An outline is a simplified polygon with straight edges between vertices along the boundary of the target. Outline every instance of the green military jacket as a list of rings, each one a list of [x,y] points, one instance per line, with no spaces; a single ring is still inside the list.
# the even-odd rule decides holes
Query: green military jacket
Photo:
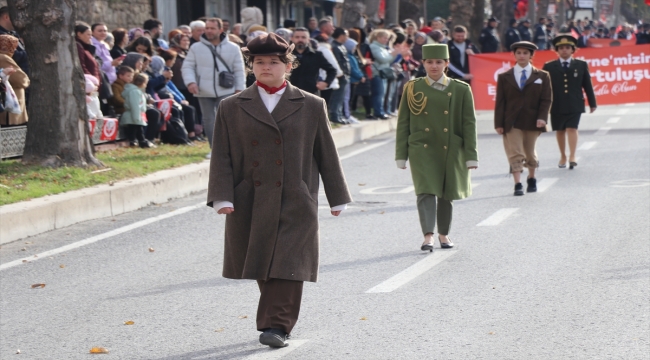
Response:
[[[455,200],[465,198],[471,195],[471,181],[468,166],[478,166],[477,135],[473,96],[470,87],[465,83],[452,78],[444,91],[435,89],[427,83],[426,77],[410,80],[405,87],[399,109],[396,136],[396,160],[405,160],[409,161],[416,194],[432,194],[447,200]]]
[[[577,114],[585,112],[585,102],[583,94],[583,89],[587,96],[588,101],[590,108],[597,108],[596,99],[587,63],[584,61],[573,58],[570,63],[568,71],[565,72],[559,59],[550,61],[545,64],[542,68],[550,74],[554,101],[551,108],[551,115]]]

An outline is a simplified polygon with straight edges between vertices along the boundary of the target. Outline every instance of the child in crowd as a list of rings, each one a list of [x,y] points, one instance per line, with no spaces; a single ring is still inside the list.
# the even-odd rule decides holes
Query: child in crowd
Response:
[[[134,69],[128,66],[122,65],[117,70],[117,78],[115,82],[111,85],[113,93],[113,97],[109,100],[114,109],[119,116],[125,112],[125,101],[123,97],[122,98],[122,93],[125,89],[125,85],[133,82],[135,71]]]
[[[147,99],[145,94],[145,90],[148,82],[148,76],[140,73],[134,76],[132,83],[126,84],[122,93],[124,100],[124,106],[125,110],[120,119],[120,125],[125,127],[125,131],[132,147],[138,145],[142,148],[155,148],[156,146],[144,137],[144,127],[147,126],[145,113],[147,109]]]
[[[103,115],[100,109],[100,104],[98,90],[99,85],[99,81],[94,75],[85,74],[85,88],[87,108],[87,112],[90,119],[103,119]]]

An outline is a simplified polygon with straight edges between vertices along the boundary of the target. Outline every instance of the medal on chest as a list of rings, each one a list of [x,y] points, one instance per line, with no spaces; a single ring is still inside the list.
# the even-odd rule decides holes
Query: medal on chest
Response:
[[[578,76],[577,70],[575,70],[574,73],[574,77],[577,78]]]

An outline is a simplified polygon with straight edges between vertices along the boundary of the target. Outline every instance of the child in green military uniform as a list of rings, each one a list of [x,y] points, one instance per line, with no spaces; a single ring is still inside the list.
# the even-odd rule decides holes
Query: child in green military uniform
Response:
[[[398,169],[406,169],[406,161],[409,160],[417,199],[417,204],[424,241],[421,247],[423,251],[433,251],[433,234],[437,217],[440,248],[452,248],[453,244],[448,237],[452,219],[453,206],[452,201],[468,197],[471,193],[471,186],[469,169],[477,169],[478,163],[476,124],[473,96],[470,88],[466,83],[447,77],[445,72],[449,63],[448,47],[443,44],[430,44],[422,46],[423,60],[427,76],[409,81],[405,87],[399,110],[396,137],[396,161]]]
[[[576,157],[576,150],[578,139],[578,125],[582,114],[585,110],[583,91],[586,93],[591,113],[597,109],[596,100],[587,63],[581,60],[572,57],[576,50],[577,39],[569,34],[560,34],[553,39],[554,47],[560,59],[549,61],[542,68],[550,74],[554,100],[551,110],[551,125],[556,134],[561,156],[558,166],[562,168],[566,168],[567,159],[565,151],[568,136],[570,170],[577,166]]]

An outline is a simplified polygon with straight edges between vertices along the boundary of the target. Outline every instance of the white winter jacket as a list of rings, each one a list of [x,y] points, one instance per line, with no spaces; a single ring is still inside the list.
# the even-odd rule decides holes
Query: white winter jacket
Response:
[[[234,94],[238,90],[240,91],[245,89],[245,75],[243,57],[239,46],[229,41],[227,36],[222,39],[219,45],[215,46],[202,35],[200,41],[195,43],[191,46],[181,67],[182,77],[186,86],[192,83],[196,83],[199,88],[199,94],[195,97],[211,97],[215,98]],[[235,77],[235,84],[233,88],[222,88],[219,84],[219,72],[223,71],[227,71],[226,67],[218,58],[214,56],[210,48],[214,49],[223,59],[227,63],[228,67]],[[218,71],[215,67],[215,59],[217,63]]]

